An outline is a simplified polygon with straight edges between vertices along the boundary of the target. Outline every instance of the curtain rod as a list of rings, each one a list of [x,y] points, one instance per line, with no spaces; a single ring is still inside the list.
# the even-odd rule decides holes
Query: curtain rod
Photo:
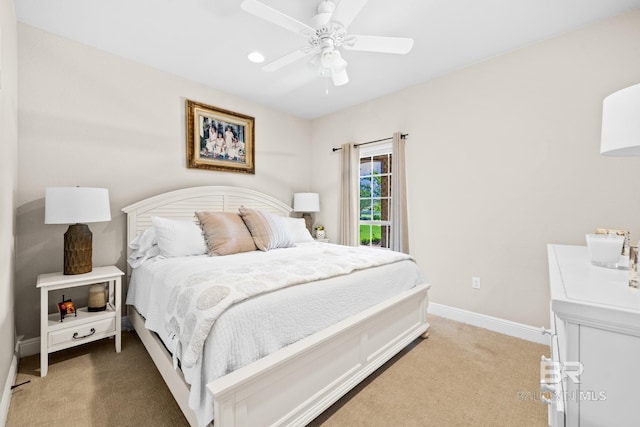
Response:
[[[358,146],[365,145],[373,143],[386,141],[391,140],[394,138],[392,137],[388,137],[390,138],[385,138],[377,140],[354,144],[354,146]],[[342,147],[337,147],[339,148],[332,148],[332,150],[333,152],[338,151],[342,149]],[[410,134],[401,134],[401,138],[405,138]]]

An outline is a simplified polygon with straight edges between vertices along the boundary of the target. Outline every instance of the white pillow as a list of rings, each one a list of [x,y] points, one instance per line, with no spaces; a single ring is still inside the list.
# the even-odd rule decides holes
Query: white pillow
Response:
[[[157,245],[157,236],[154,227],[149,227],[135,237],[129,244],[129,248],[133,249],[142,253],[144,253],[150,249],[153,245]]]
[[[154,227],[149,227],[141,233],[127,245],[132,249],[134,249],[127,259],[128,263],[132,268],[136,268],[143,264],[147,260],[160,254],[160,250],[157,244],[157,236]]]
[[[157,235],[158,245],[163,256],[168,257],[173,257],[197,255],[202,255],[207,253],[207,248],[201,228],[192,221],[184,220],[175,220],[153,216],[152,221]]]
[[[314,240],[306,227],[306,224],[304,218],[284,217],[280,217],[287,225],[295,243],[312,242]]]

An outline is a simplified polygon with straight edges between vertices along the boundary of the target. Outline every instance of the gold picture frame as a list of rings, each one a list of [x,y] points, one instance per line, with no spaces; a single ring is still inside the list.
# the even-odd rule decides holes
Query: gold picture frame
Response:
[[[191,100],[186,100],[186,143],[187,167],[192,168],[255,174],[254,143],[255,121],[253,117],[215,107]]]

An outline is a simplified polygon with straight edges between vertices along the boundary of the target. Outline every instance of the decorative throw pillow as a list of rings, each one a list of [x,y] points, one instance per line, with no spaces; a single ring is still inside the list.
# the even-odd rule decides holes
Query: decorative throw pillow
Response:
[[[210,256],[227,255],[236,253],[254,251],[257,249],[253,239],[250,233],[242,219],[238,214],[225,212],[195,212],[203,232]]]
[[[311,242],[314,241],[312,236],[306,227],[306,224],[304,218],[284,217],[278,217],[283,220],[287,225],[295,243]]]
[[[295,243],[287,225],[281,217],[267,212],[242,207],[239,208],[240,215],[249,230],[258,249],[265,251],[278,248],[294,247]]]
[[[206,254],[207,250],[201,229],[192,221],[186,220],[176,220],[153,216],[152,221],[156,233],[158,246],[162,255],[166,257],[174,257]]]

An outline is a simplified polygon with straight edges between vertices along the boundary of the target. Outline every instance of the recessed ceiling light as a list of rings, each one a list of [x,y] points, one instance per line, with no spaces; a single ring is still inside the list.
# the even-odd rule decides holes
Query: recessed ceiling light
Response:
[[[264,62],[265,58],[264,55],[259,52],[255,51],[248,54],[248,60],[254,63],[260,63]]]

